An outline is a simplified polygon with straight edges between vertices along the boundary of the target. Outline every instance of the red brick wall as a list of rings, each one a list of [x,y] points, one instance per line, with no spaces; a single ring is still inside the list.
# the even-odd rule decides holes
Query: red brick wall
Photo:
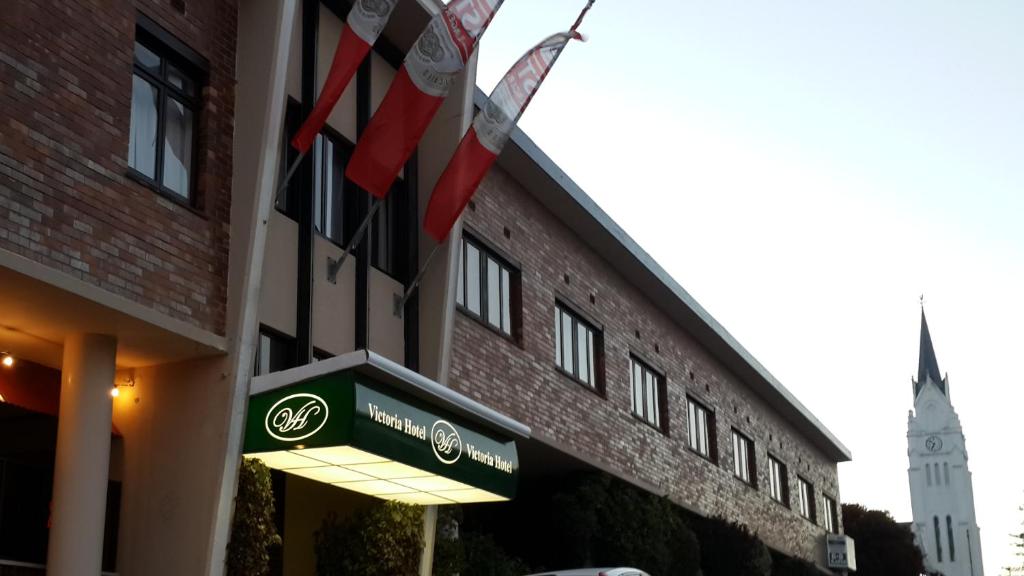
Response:
[[[0,249],[15,252],[171,316],[220,334],[224,333],[229,235],[237,0],[4,0],[0,15]],[[174,202],[126,177],[131,100],[132,58],[136,11],[144,13],[209,61],[209,81],[203,92],[199,123],[198,201],[194,210]]]
[[[522,265],[522,340],[517,346],[464,314],[456,313],[450,383],[455,389],[530,426],[538,434],[551,438],[619,473],[662,488],[676,501],[707,516],[718,514],[749,525],[777,550],[821,560],[824,536],[821,496],[823,490],[838,500],[837,467],[689,335],[662,315],[640,292],[501,170],[492,170],[475,197],[475,209],[466,211],[466,224]],[[554,309],[556,297],[565,299],[603,325],[605,398],[557,372],[554,363]],[[628,365],[630,352],[638,354],[666,376],[669,430],[666,435],[632,416]],[[713,464],[688,450],[685,395],[694,395],[716,411],[719,464]],[[735,426],[755,442],[758,488],[752,488],[733,476],[731,428]],[[768,447],[788,466],[792,508],[788,509],[768,497],[767,453]],[[813,482],[819,512],[816,526],[797,513],[797,473]]]

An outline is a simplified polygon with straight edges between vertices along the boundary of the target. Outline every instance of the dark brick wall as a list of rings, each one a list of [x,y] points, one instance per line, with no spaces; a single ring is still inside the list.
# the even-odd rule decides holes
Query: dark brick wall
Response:
[[[538,434],[551,438],[619,473],[662,488],[677,502],[704,515],[721,515],[754,528],[771,547],[814,560],[822,560],[824,535],[821,498],[823,490],[838,500],[837,467],[687,333],[665,318],[639,291],[500,169],[493,169],[474,198],[475,208],[466,212],[465,223],[522,265],[522,339],[518,344],[501,337],[465,314],[456,313],[450,383],[455,389],[528,425]],[[601,397],[558,372],[554,366],[554,309],[556,297],[568,301],[603,325],[605,396]],[[638,353],[666,376],[668,423],[667,435],[649,426],[630,414],[629,353]],[[716,412],[719,461],[716,465],[688,450],[685,395],[692,394]],[[755,441],[758,488],[752,488],[733,476],[731,428],[735,427]],[[767,457],[768,449],[788,466],[791,509],[769,499]],[[797,513],[797,473],[813,483],[819,511],[817,526]]]
[[[5,0],[0,11],[0,247],[57,269],[163,313],[217,333],[224,334],[229,234],[237,0]],[[183,206],[126,177],[131,103],[132,60],[136,13],[147,15],[209,61],[210,69],[199,115],[199,151],[197,201],[195,208]]]

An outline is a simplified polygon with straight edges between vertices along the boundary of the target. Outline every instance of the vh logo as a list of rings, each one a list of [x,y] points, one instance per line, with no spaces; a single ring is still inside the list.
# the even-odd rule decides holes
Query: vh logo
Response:
[[[432,446],[435,456],[443,463],[448,464],[452,464],[460,458],[462,451],[462,441],[456,429],[449,423],[443,420],[438,420],[433,425],[431,431],[431,436]]]
[[[327,403],[321,397],[307,393],[299,393],[288,396],[277,401],[268,411],[265,418],[265,429],[270,436],[283,441],[295,441],[310,437],[318,432],[327,422],[329,411]]]

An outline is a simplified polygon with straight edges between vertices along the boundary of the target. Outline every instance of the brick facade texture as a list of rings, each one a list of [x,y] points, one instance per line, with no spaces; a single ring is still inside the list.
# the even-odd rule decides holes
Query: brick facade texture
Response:
[[[229,238],[237,0],[7,0],[0,11],[0,248],[27,257],[177,319],[218,334],[224,334]],[[137,13],[144,14],[209,61],[209,72],[198,116],[199,145],[196,202],[190,207],[177,203],[126,176],[132,92],[133,43]]]
[[[660,488],[676,502],[703,515],[720,515],[750,526],[773,548],[817,562],[824,562],[823,492],[839,501],[836,463],[831,461],[686,332],[664,316],[656,306],[503,171],[495,167],[483,183],[464,219],[468,228],[499,249],[521,267],[522,336],[518,343],[506,339],[465,314],[456,312],[450,385],[455,389],[530,426],[536,435],[549,438],[625,477]],[[604,397],[555,370],[553,324],[556,298],[567,301],[603,326]],[[653,428],[631,414],[629,354],[637,354],[666,376],[668,433]],[[716,413],[718,464],[710,462],[688,449],[686,395],[692,395]],[[731,430],[733,426],[755,442],[757,488],[734,478]],[[769,451],[786,465],[791,504],[788,508],[769,498],[767,456]],[[798,515],[797,474],[812,482],[818,511],[816,524]]]

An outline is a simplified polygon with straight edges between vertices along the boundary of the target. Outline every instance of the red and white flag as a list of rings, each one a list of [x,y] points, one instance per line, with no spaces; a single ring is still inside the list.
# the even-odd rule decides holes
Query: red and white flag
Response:
[[[517,122],[566,45],[573,39],[582,40],[582,36],[574,30],[552,35],[535,46],[513,65],[492,92],[485,106],[477,115],[435,186],[427,208],[424,223],[425,231],[439,243],[443,241],[491,166],[496,160]]]
[[[386,196],[397,175],[415,148],[448,93],[457,74],[462,71],[475,48],[478,40],[504,0],[452,0],[440,14],[434,17],[415,43],[393,80],[379,108],[362,134],[348,165],[344,176],[378,198]]]
[[[385,26],[399,0],[357,0],[350,10],[340,36],[328,75],[312,111],[291,141],[291,146],[303,154],[307,152],[325,123],[331,112]]]

